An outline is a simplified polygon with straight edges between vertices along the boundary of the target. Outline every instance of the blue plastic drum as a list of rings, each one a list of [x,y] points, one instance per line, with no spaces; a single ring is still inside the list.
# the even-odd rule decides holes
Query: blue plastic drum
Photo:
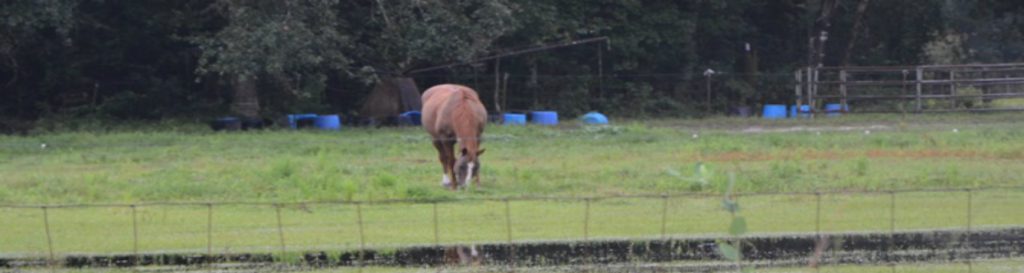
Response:
[[[841,104],[826,104],[824,110],[825,111],[827,116],[832,117],[840,116],[842,111],[843,111],[843,108]]]
[[[775,104],[768,104],[764,105],[762,117],[766,119],[782,119],[786,118],[787,112],[785,105]]]
[[[308,125],[314,125],[317,118],[317,114],[293,114],[288,116],[288,121],[289,125],[292,129],[296,129]]]
[[[403,113],[399,115],[399,123],[403,125],[409,125],[418,126],[422,124],[421,112],[417,111],[409,111]]]
[[[595,112],[590,112],[585,114],[581,117],[583,124],[600,125],[605,125],[609,123],[607,117],[601,113]]]
[[[341,124],[340,119],[338,115],[321,115],[316,118],[315,123],[315,127],[324,130],[334,130],[336,131],[341,129]]]
[[[526,114],[506,113],[504,114],[503,115],[503,124],[506,125],[525,125],[526,123]]]
[[[531,119],[534,124],[552,126],[558,124],[558,116],[557,112],[551,111],[535,111],[531,113]]]

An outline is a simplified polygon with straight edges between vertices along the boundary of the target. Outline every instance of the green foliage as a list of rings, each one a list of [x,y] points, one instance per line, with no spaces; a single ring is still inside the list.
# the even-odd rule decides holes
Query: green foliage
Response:
[[[263,74],[292,73],[323,68],[342,69],[350,60],[339,47],[348,44],[348,37],[343,34],[340,18],[336,15],[338,0],[277,1],[270,0],[256,1],[217,1],[210,6],[227,20],[227,25],[211,34],[199,35],[191,39],[203,53],[199,56],[197,72],[201,74],[212,73],[255,77]]]
[[[371,1],[310,0],[294,1],[259,0],[131,1],[10,0],[0,4],[0,86],[6,99],[0,102],[0,113],[17,121],[57,115],[121,119],[206,118],[227,113],[234,76],[257,77],[266,116],[295,111],[352,112],[381,74],[400,74],[416,68],[453,62],[539,45],[600,36],[610,37],[610,45],[578,46],[503,59],[501,71],[510,73],[510,108],[551,108],[570,116],[595,109],[620,116],[694,116],[704,96],[701,71],[710,68],[721,72],[714,83],[716,110],[725,105],[750,105],[791,99],[791,71],[806,64],[806,34],[803,30],[816,19],[820,1],[599,1],[573,2],[486,0],[426,1],[377,0]],[[852,46],[851,65],[899,65],[942,62],[1010,62],[1024,58],[1024,24],[1019,24],[1024,6],[1015,1],[871,1],[858,39]],[[825,48],[825,65],[836,65],[847,49],[843,46],[852,35],[855,1],[839,3]],[[461,74],[491,74],[491,64],[482,64],[417,77],[421,88],[438,82],[455,81],[493,90],[493,86]],[[604,78],[594,77],[599,64],[594,61],[597,47],[602,47]],[[534,71],[551,77],[524,81]]]
[[[364,3],[343,3],[340,10],[344,12],[348,31],[359,40],[344,45],[346,49],[350,50],[361,68],[355,72],[362,80],[371,81],[377,77],[374,73],[402,73],[407,70],[419,66],[469,60],[492,50],[494,41],[518,26],[515,14],[517,7],[509,1],[500,0],[422,1],[378,0]]]

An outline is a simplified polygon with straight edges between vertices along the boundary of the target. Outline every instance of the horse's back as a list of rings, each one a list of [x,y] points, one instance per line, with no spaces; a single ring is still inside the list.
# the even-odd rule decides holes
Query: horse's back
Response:
[[[451,119],[453,114],[454,108],[460,100],[467,102],[470,111],[481,127],[486,121],[486,110],[480,101],[477,93],[472,89],[466,86],[451,84],[442,84],[430,88],[424,92],[421,97],[422,101],[422,124],[429,133],[436,135],[441,134],[452,129]]]

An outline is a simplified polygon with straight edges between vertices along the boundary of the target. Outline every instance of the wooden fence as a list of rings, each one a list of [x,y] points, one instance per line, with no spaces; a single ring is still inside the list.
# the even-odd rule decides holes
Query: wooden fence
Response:
[[[1024,63],[1002,63],[996,64],[945,65],[895,66],[827,67],[801,69],[795,72],[796,83],[794,87],[798,106],[810,105],[813,113],[825,103],[836,103],[842,105],[843,111],[862,112],[935,112],[1024,110],[1024,103],[1017,106],[1009,98],[1024,98]]]

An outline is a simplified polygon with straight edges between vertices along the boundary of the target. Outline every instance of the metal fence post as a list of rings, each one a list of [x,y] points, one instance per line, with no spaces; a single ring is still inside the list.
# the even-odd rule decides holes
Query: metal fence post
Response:
[[[49,259],[49,264],[52,266],[56,263],[53,246],[52,239],[48,217],[48,206],[42,206],[41,208],[43,212],[44,220],[44,227],[48,245]]]
[[[663,195],[662,198],[663,204],[663,208],[661,218],[661,237],[663,240],[667,239],[666,235],[667,217],[668,205],[668,201],[669,199],[667,195]]]
[[[591,198],[584,198],[585,203],[584,226],[584,244],[586,247],[584,251],[584,257],[583,264],[586,265],[590,263],[592,259],[591,258],[591,254],[592,246],[589,241],[589,228],[590,216]]]
[[[968,268],[968,272],[973,272],[972,259],[972,251],[973,247],[971,246],[972,224],[972,215],[973,217],[972,209],[973,193],[971,189],[966,189],[967,197],[967,204],[966,243],[966,248],[965,246],[966,254],[966,263]]]
[[[212,248],[212,234],[213,206],[211,202],[206,204],[208,210],[207,233],[207,264],[210,265],[213,263]]]
[[[815,228],[815,233],[819,240],[822,238],[821,233],[821,193],[819,192],[815,192],[816,204]]]
[[[815,225],[815,235],[820,245],[824,239],[821,233],[821,193],[816,190],[815,193],[816,204]],[[824,258],[819,256],[817,264],[816,263],[814,267],[815,272],[820,272],[820,267],[823,262]],[[822,251],[822,256],[824,255],[824,251]]]
[[[432,202],[433,212],[433,224],[434,238],[434,242],[435,246],[440,246],[439,240],[438,213],[437,207],[438,207],[437,201],[433,201],[435,202]]]
[[[133,239],[133,255],[135,258],[133,264],[137,265],[141,263],[138,250],[138,235],[137,218],[137,214],[136,205],[132,204],[130,206],[132,217]]]
[[[515,262],[515,248],[513,244],[512,234],[511,213],[509,200],[507,198],[503,200],[505,207],[506,224],[507,238],[507,245],[509,268],[514,268]]]
[[[896,203],[896,191],[889,191],[890,197],[890,206],[889,210],[890,222],[889,239],[887,255],[887,261],[891,270],[891,272],[895,272],[894,247],[895,249],[895,221],[896,209],[895,211]]]
[[[362,214],[361,203],[356,203],[357,213],[357,220],[359,236],[360,240],[359,257],[358,256],[359,262],[359,266],[362,267],[364,266],[365,250],[365,240],[363,220]]]
[[[283,225],[281,213],[281,204],[274,204],[275,209],[276,213],[277,227],[279,235],[281,254],[281,258],[283,259],[286,253],[286,247],[285,238],[283,230]]]
[[[589,227],[590,211],[590,207],[591,199],[590,198],[586,198],[584,199],[585,203],[585,208],[583,228],[584,235],[583,238],[586,242],[589,238]]]

